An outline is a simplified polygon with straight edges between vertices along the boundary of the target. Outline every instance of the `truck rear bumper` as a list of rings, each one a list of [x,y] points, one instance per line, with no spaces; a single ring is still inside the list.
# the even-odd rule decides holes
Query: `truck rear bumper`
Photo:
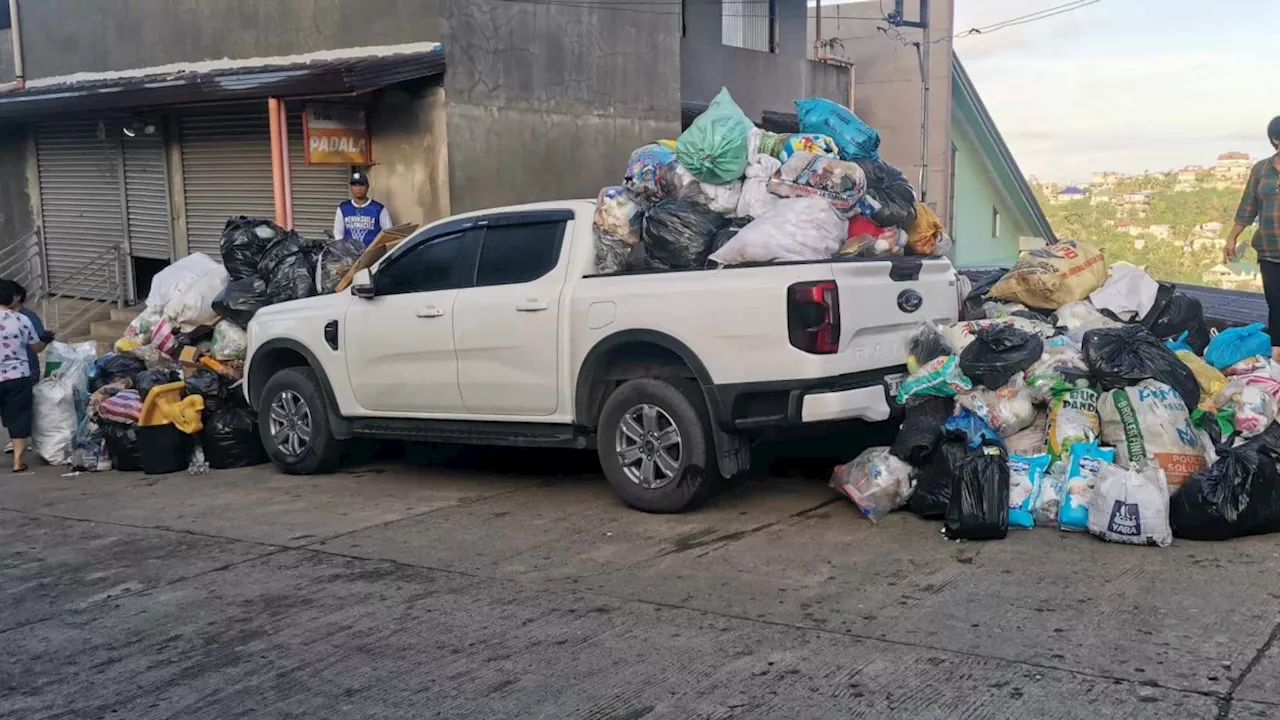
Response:
[[[718,404],[716,419],[726,432],[736,432],[783,427],[792,427],[857,419],[875,422],[890,419],[901,408],[893,398],[897,388],[890,385],[906,370],[904,365],[872,371],[824,378],[713,386],[714,394]]]

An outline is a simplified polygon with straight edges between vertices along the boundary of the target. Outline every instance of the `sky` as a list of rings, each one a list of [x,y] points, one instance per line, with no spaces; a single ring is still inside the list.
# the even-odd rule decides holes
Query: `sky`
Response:
[[[1084,181],[1096,170],[1132,172],[1178,168],[1190,164],[1211,165],[1219,153],[1235,150],[1261,157],[1272,153],[1265,136],[1267,123],[1280,113],[1280,74],[1275,47],[1280,25],[1280,0],[1103,0],[1049,19],[956,40],[954,46],[1023,172],[1041,180]],[[957,33],[1062,4],[1067,0],[955,0],[955,25]]]

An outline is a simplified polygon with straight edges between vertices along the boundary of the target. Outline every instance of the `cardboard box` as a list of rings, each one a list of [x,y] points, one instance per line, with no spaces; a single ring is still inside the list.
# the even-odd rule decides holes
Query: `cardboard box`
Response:
[[[402,241],[418,229],[421,225],[413,223],[407,223],[381,231],[356,262],[337,285],[335,292],[341,292],[346,290],[352,282],[356,273],[375,264]]]

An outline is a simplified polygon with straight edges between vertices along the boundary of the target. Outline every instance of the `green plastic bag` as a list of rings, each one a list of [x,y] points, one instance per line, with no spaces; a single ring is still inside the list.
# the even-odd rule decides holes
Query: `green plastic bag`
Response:
[[[748,162],[748,135],[754,126],[733,100],[727,89],[722,89],[705,112],[701,114],[677,140],[676,151],[678,161],[699,181],[712,184],[723,184],[742,178]]]

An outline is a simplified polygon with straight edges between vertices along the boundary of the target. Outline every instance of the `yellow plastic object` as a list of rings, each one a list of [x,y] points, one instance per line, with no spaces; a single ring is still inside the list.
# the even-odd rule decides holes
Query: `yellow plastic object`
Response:
[[[185,382],[176,382],[153,387],[148,394],[143,406],[138,423],[139,427],[172,424],[186,434],[194,434],[202,429],[202,412],[204,408],[204,399],[197,394],[182,398],[185,387]]]
[[[125,353],[130,352],[142,346],[142,342],[137,338],[122,337],[115,342],[114,349],[117,353]]]
[[[1181,361],[1191,370],[1201,388],[1201,405],[1205,404],[1227,385],[1227,379],[1224,374],[1210,365],[1204,360],[1191,351],[1185,350],[1180,350],[1175,353]]]

